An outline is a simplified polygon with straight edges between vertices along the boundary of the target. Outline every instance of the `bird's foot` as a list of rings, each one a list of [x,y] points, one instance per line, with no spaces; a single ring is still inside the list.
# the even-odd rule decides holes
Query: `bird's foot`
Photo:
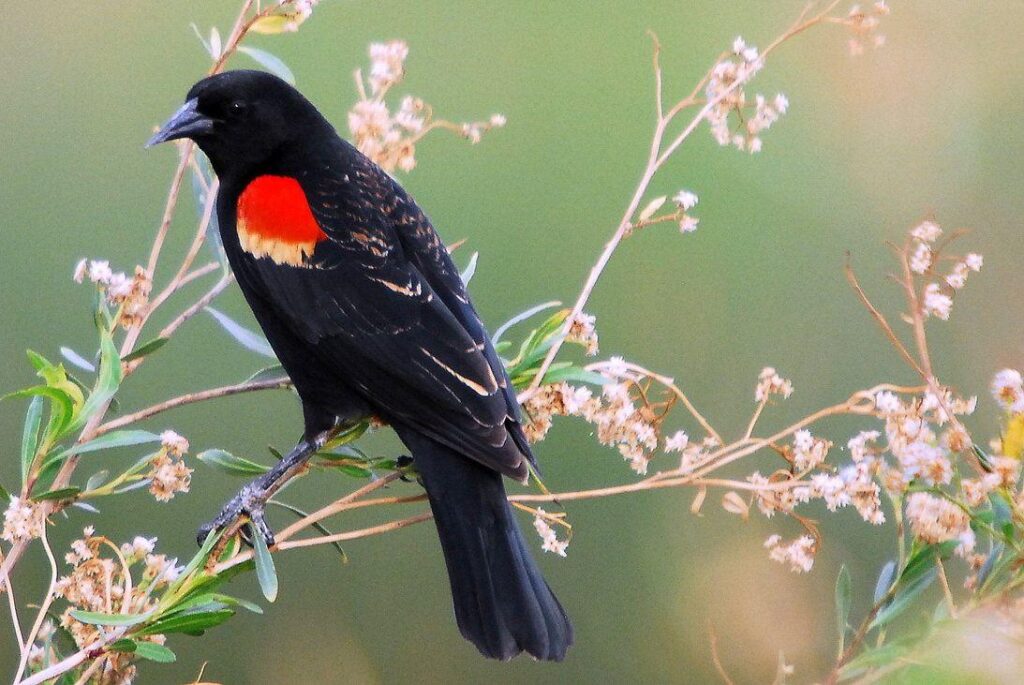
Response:
[[[227,529],[243,518],[247,519],[250,525],[241,527],[239,531],[246,544],[253,545],[251,537],[253,529],[260,536],[268,547],[275,544],[275,536],[265,518],[265,505],[271,493],[254,482],[242,488],[237,495],[228,502],[214,519],[199,527],[196,539],[201,546],[211,533]]]

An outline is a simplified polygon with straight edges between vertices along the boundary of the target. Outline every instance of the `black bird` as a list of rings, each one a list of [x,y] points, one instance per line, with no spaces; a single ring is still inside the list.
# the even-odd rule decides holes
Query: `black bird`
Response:
[[[191,88],[184,104],[146,145],[182,138],[193,139],[207,156],[221,182],[216,207],[223,244],[245,298],[298,392],[304,413],[304,439],[273,469],[244,488],[200,533],[202,537],[244,515],[272,545],[273,535],[263,518],[265,503],[338,428],[376,414],[391,424],[410,451],[431,505],[448,571],[458,627],[486,657],[506,660],[524,651],[539,659],[560,661],[573,641],[572,624],[536,566],[506,498],[503,475],[525,482],[535,461],[521,427],[515,391],[444,245],[425,214],[397,182],[345,140],[304,96],[279,78],[263,72],[233,71],[205,78]]]

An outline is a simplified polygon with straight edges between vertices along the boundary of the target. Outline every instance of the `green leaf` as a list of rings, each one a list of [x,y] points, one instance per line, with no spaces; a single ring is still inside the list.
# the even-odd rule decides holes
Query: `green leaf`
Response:
[[[103,469],[90,476],[86,483],[85,491],[90,491],[95,489],[102,485],[109,475],[109,470]]]
[[[150,614],[109,614],[105,613],[84,611],[75,609],[70,612],[71,616],[81,622],[94,625],[119,626],[128,626],[135,625],[147,619]]]
[[[295,85],[295,79],[294,75],[287,65],[278,57],[266,51],[248,46],[242,45],[237,47],[238,51],[246,54],[269,71],[291,85]]]
[[[202,566],[206,561],[207,557],[223,534],[223,531],[219,530],[207,536],[200,548],[196,554],[179,574],[179,579],[170,585],[169,592],[175,592],[186,580],[190,580],[190,574]]]
[[[530,308],[514,316],[500,326],[492,336],[492,343],[497,347],[501,344],[500,342],[503,335],[510,328],[545,310],[555,307],[561,306],[561,301],[550,301]]]
[[[199,633],[224,622],[234,615],[234,610],[225,608],[212,611],[189,612],[174,614],[163,619],[158,620],[136,632],[139,636],[147,635],[177,633],[181,632],[188,633]]]
[[[0,484],[0,504],[3,504],[5,506],[10,502],[11,496],[9,492]]]
[[[107,406],[116,393],[122,379],[121,361],[110,331],[101,328],[100,335],[100,367],[96,384],[93,391],[85,401],[83,406],[68,430],[73,430],[81,427],[96,412]]]
[[[843,653],[851,603],[851,578],[847,568],[844,563],[840,568],[835,587],[835,594],[836,624],[839,641],[839,655]]]
[[[362,421],[340,432],[329,440],[321,450],[328,451],[335,449],[340,446],[353,442],[361,437],[365,434],[369,427],[369,421]]]
[[[65,457],[74,454],[81,454],[120,447],[151,443],[160,441],[160,436],[151,432],[142,430],[120,430],[107,433],[88,442],[71,446],[65,452]]]
[[[914,600],[931,585],[937,576],[937,569],[933,567],[926,572],[916,577],[914,581],[899,590],[893,600],[876,615],[869,627],[872,629],[886,625],[896,618],[911,605]]]
[[[587,383],[595,385],[603,385],[613,382],[608,377],[576,366],[570,366],[565,368],[549,369],[543,380],[544,384],[558,383],[564,381],[569,382],[574,381]],[[533,377],[537,374],[534,370],[529,376]]]
[[[43,398],[39,396],[34,396],[30,403],[26,415],[23,431],[21,450],[22,483],[27,482],[36,453],[38,447],[39,435],[42,419]]]
[[[278,591],[278,581],[273,559],[261,534],[250,523],[250,533],[253,544],[256,573],[260,587],[266,599],[270,602],[275,602]]]
[[[71,396],[63,390],[43,385],[39,385],[12,392],[0,398],[0,400],[17,398],[44,397],[51,401],[51,411],[45,434],[49,439],[54,440],[67,431],[67,426],[75,412],[75,405]]]
[[[136,650],[138,643],[129,638],[122,638],[110,644],[106,649],[109,651],[126,652],[133,652]]]
[[[276,355],[265,337],[243,326],[221,312],[211,307],[204,308],[222,327],[231,336],[244,347],[265,357],[276,359]]]
[[[336,469],[349,476],[359,478],[370,478],[374,475],[371,470],[358,466],[349,464],[339,463],[337,464],[333,464],[331,467]]]
[[[142,358],[162,348],[170,339],[166,337],[157,337],[139,346],[122,358],[122,362],[128,362]]]
[[[260,369],[244,381],[248,383],[254,382],[273,381],[287,382],[291,379],[280,364]]]
[[[877,605],[885,596],[891,587],[894,578],[896,565],[895,561],[891,560],[884,564],[877,579],[873,597],[873,602]]]
[[[270,467],[262,465],[244,458],[236,456],[222,449],[208,449],[197,455],[197,459],[208,465],[230,474],[242,476],[254,476],[266,473]]]
[[[41,371],[47,368],[53,367],[54,365],[41,355],[33,350],[29,349],[26,353],[32,366],[38,371]]]
[[[172,650],[162,645],[152,642],[145,641],[138,642],[134,654],[139,657],[159,663],[171,663],[176,660],[176,656]]]
[[[44,501],[65,500],[76,496],[81,492],[81,488],[72,486],[48,491],[41,494],[32,496],[32,500],[36,502]]]
[[[279,13],[260,17],[250,25],[250,30],[256,33],[271,35],[294,31],[305,19],[307,16],[296,12],[291,12],[279,11]]]

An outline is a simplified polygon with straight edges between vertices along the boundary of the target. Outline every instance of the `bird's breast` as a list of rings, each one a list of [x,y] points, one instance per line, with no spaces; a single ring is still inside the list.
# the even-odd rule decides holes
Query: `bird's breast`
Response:
[[[240,194],[237,201],[236,224],[240,246],[248,253],[258,258],[268,258],[277,263],[300,267],[308,265],[307,259],[313,254],[317,243],[328,238],[312,214],[306,195],[297,180],[291,177],[272,175],[262,175],[251,181]]]

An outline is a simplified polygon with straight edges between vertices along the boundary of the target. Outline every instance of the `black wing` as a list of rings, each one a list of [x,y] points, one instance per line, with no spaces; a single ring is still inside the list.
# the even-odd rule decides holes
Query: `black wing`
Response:
[[[524,481],[533,458],[518,421],[518,405],[509,379],[466,292],[458,272],[430,222],[403,189],[380,169],[351,149],[344,173],[328,164],[298,176],[311,208],[327,239],[318,244],[308,267],[281,266],[266,258],[247,260],[246,270],[261,283],[265,301],[315,349],[319,361],[341,377],[391,421],[406,424],[497,471]]]

